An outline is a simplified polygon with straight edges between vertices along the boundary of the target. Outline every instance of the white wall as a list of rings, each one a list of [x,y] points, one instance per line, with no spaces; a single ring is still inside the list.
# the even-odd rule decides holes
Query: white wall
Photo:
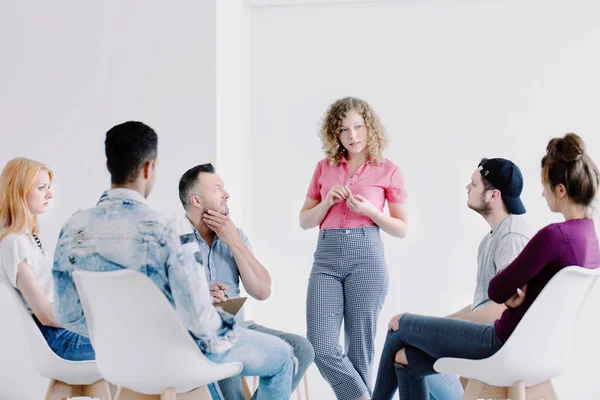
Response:
[[[520,165],[526,181],[523,195],[531,225],[537,229],[559,217],[549,213],[540,194],[539,162],[549,138],[572,131],[583,135],[596,162],[600,163],[600,121],[597,116],[600,97],[599,55],[600,29],[596,21],[600,7],[593,2],[559,1],[431,1],[251,8],[251,125],[253,232],[254,251],[273,273],[273,298],[255,306],[255,318],[263,324],[305,334],[305,294],[318,231],[303,232],[298,225],[298,216],[314,166],[323,156],[317,134],[318,124],[329,103],[348,94],[366,99],[380,114],[392,140],[386,155],[403,169],[409,196],[411,233],[406,240],[384,237],[391,284],[387,301],[382,311],[376,345],[377,352],[381,351],[386,324],[393,314],[407,311],[442,316],[470,303],[475,285],[477,245],[489,228],[482,218],[467,208],[465,186],[481,157],[506,157]],[[600,326],[593,309],[598,300],[597,292],[578,326],[572,361],[564,375],[555,381],[561,398],[587,399],[600,397],[600,384],[596,378],[596,366],[600,351],[593,335]],[[320,399],[335,398],[314,365],[309,372],[312,397]]]
[[[2,52],[0,104],[0,167],[13,157],[24,156],[48,163],[55,171],[54,200],[48,214],[42,217],[42,239],[46,248],[54,248],[60,227],[67,217],[79,208],[91,207],[110,184],[110,178],[105,168],[104,141],[106,131],[114,125],[131,119],[140,120],[152,126],[159,135],[159,171],[154,192],[149,199],[153,205],[174,212],[181,212],[177,194],[178,179],[186,169],[200,162],[216,161],[216,2],[188,0],[175,3],[139,1],[80,2],[71,0],[56,2],[2,2],[0,9],[0,48]],[[48,383],[34,372],[29,361],[28,349],[16,311],[4,289],[0,290],[0,400],[41,399]]]
[[[249,40],[247,33],[248,29],[248,13],[243,0],[231,0],[217,2],[217,94],[216,98],[217,128],[217,172],[224,181],[226,190],[230,193],[230,213],[235,222],[243,226],[250,226],[252,208],[248,201],[250,198],[252,174],[251,153],[245,150],[250,143],[248,95],[249,95],[248,80],[248,62]]]
[[[572,130],[584,136],[596,160],[600,162],[599,121],[596,116],[600,93],[597,6],[584,1],[407,1],[250,9],[248,34],[229,20],[217,31],[217,6],[213,1],[168,3],[143,1],[88,3],[66,0],[49,4],[2,3],[0,7],[0,77],[0,165],[19,154],[50,163],[56,173],[54,204],[42,220],[44,246],[53,249],[61,223],[76,209],[92,206],[110,181],[104,166],[103,140],[107,128],[131,118],[153,125],[160,137],[160,173],[150,202],[158,207],[179,213],[176,186],[180,174],[191,165],[208,161],[215,162],[231,193],[232,217],[249,233],[257,255],[272,272],[274,285],[271,300],[251,303],[254,318],[265,325],[305,334],[304,300],[317,231],[303,232],[296,221],[313,168],[322,155],[316,133],[321,115],[332,101],[347,94],[365,98],[379,111],[392,139],[386,156],[400,165],[405,175],[411,210],[411,234],[405,241],[384,237],[391,282],[390,293],[382,313],[376,347],[381,348],[385,324],[391,315],[404,311],[443,315],[470,302],[474,285],[476,246],[487,230],[484,220],[466,208],[464,187],[480,157],[510,157],[521,166],[526,179],[524,197],[532,226],[538,228],[559,218],[548,213],[540,196],[538,163],[548,138]],[[4,290],[0,290],[0,400],[40,398],[47,382],[33,371],[21,326]],[[593,316],[599,295],[595,293],[578,326],[572,364],[556,384],[561,396],[570,399],[596,398],[600,393],[595,367],[600,350],[585,341],[600,327]],[[313,365],[309,374],[312,398],[333,399],[332,393]],[[220,11],[245,23],[246,14],[220,3]],[[230,51],[223,59],[216,49],[222,45]],[[249,109],[246,102],[248,83],[251,91]]]

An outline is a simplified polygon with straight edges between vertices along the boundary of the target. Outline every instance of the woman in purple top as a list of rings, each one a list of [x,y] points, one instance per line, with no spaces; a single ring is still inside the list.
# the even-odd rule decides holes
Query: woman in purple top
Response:
[[[372,400],[391,400],[397,388],[401,399],[410,400],[428,399],[429,394],[425,377],[436,373],[433,367],[436,360],[443,357],[452,357],[472,359],[484,359],[496,353],[510,336],[527,310],[551,278],[564,267],[575,265],[591,269],[600,267],[600,249],[589,207],[596,196],[600,182],[600,174],[597,167],[586,152],[584,143],[579,136],[571,133],[561,138],[552,138],[547,147],[547,154],[541,159],[543,194],[551,211],[562,213],[566,222],[548,225],[537,233],[529,242],[518,257],[489,283],[489,298],[498,303],[504,303],[507,307],[501,318],[492,325],[485,325],[449,318],[439,318],[400,313],[391,319],[381,359]]]

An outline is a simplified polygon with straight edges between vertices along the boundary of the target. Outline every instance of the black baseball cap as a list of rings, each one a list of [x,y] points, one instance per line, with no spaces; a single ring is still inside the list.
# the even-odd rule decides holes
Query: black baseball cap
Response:
[[[501,158],[493,158],[491,159],[483,159],[479,165],[479,169],[481,176],[487,180],[492,186],[501,192],[502,199],[510,214],[523,214],[527,211],[519,197],[523,188],[523,178],[520,169],[512,161]]]

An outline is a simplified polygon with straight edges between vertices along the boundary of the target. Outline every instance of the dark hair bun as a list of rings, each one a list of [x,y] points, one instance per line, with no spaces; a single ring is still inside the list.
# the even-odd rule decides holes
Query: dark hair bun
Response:
[[[568,133],[562,138],[555,138],[550,141],[547,147],[547,154],[549,156],[557,161],[566,162],[573,162],[582,158],[585,152],[585,145],[582,139],[577,135],[573,133]]]

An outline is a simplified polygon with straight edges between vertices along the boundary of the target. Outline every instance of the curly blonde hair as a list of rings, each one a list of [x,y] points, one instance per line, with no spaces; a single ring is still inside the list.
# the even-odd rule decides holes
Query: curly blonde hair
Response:
[[[366,101],[353,97],[345,97],[334,102],[328,109],[323,118],[319,134],[322,142],[322,146],[331,165],[338,166],[342,157],[345,153],[345,149],[340,141],[339,136],[341,125],[348,112],[354,110],[363,117],[368,134],[367,139],[367,146],[370,162],[375,165],[379,165],[383,161],[383,157],[382,153],[387,146],[388,139],[386,131],[377,114]]]

